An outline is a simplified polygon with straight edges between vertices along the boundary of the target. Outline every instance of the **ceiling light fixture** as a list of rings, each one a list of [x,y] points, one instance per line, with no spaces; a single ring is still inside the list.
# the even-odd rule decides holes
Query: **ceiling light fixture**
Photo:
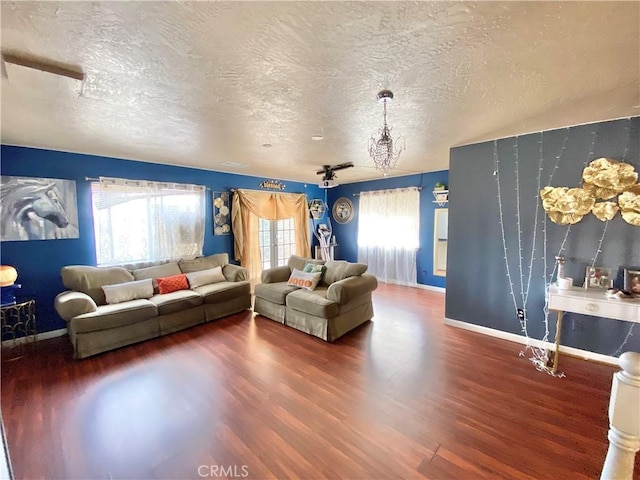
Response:
[[[378,93],[377,97],[379,102],[383,102],[383,125],[377,132],[379,138],[376,138],[374,133],[369,141],[369,153],[374,162],[376,169],[381,170],[385,176],[389,171],[394,168],[403,148],[398,146],[397,149],[394,149],[394,141],[391,135],[392,127],[388,126],[386,118],[387,112],[387,101],[393,100],[393,93],[389,90],[383,90]],[[401,139],[404,145],[404,139],[399,135],[395,140],[397,144]]]
[[[313,135],[311,138],[311,139],[316,141],[320,141],[324,139],[324,136],[322,135]]]

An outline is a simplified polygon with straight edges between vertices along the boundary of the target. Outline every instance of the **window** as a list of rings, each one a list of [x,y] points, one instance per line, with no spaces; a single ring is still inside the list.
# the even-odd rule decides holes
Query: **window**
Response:
[[[381,281],[392,281],[409,284],[417,283],[416,252],[419,247],[419,190],[415,187],[401,189],[365,192],[360,193],[359,206],[358,247],[358,261],[369,265],[369,271],[377,276]]]
[[[268,220],[261,218],[259,220],[259,233],[262,270],[266,269],[286,265],[290,256],[296,253],[294,219],[274,220]]]
[[[119,264],[173,260],[201,255],[204,239],[205,199],[205,187],[185,184],[174,184],[101,178],[100,182],[92,183],[92,198],[97,264],[101,266]]]

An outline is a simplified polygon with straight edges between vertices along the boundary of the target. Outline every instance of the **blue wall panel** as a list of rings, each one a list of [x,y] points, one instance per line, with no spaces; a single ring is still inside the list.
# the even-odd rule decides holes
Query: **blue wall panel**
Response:
[[[619,214],[606,225],[590,214],[571,227],[550,222],[542,209],[538,194],[538,176],[541,186],[580,186],[583,168],[594,159],[604,157],[625,161],[640,171],[640,117],[535,133],[488,142],[451,148],[450,179],[450,203],[446,313],[448,318],[512,333],[524,334],[515,312],[518,307],[527,311],[527,330],[530,337],[542,339],[547,332],[552,342],[555,335],[555,314],[547,315],[544,310],[546,285],[553,281],[554,257],[561,251],[566,258],[565,275],[573,278],[575,285],[582,286],[587,265],[610,267],[617,273],[616,286],[621,288],[623,267],[640,267],[640,228],[626,223]],[[565,314],[562,330],[562,344],[607,355],[617,356],[623,351],[640,349],[640,337],[637,324],[577,314]],[[500,188],[507,263],[505,258],[498,197],[498,180]],[[497,176],[495,147],[499,164]]]
[[[420,247],[417,253],[417,280],[419,284],[441,287],[446,287],[445,277],[433,276],[434,209],[439,208],[434,202],[432,191],[438,181],[448,186],[448,170],[427,173],[387,178],[376,180],[341,185],[328,191],[328,199],[329,211],[332,207],[334,202],[340,197],[345,197],[353,201],[355,214],[353,220],[346,224],[339,224],[332,219],[332,223],[337,242],[339,246],[336,253],[336,258],[344,259],[350,261],[357,261],[358,212],[359,198],[356,194],[367,191],[401,188],[412,186],[422,187],[420,198],[420,231],[419,235]],[[385,228],[382,224],[379,228]]]
[[[76,180],[80,237],[76,239],[1,242],[0,259],[2,264],[15,266],[19,274],[18,283],[23,285],[22,294],[36,297],[38,330],[41,332],[64,328],[66,323],[53,310],[53,300],[58,293],[64,290],[59,273],[62,266],[75,264],[96,265],[90,187],[85,178],[102,176],[205,185],[212,191],[219,192],[237,188],[260,190],[259,185],[265,178],[222,173],[205,170],[127,160],[13,146],[1,146],[0,170],[3,175],[58,178]],[[213,236],[212,204],[211,192],[208,192],[206,206],[206,225],[203,251],[204,255],[227,252],[233,260],[233,235]],[[314,184],[306,184],[281,180],[286,186],[285,192],[306,193],[308,198],[324,198],[325,193]]]

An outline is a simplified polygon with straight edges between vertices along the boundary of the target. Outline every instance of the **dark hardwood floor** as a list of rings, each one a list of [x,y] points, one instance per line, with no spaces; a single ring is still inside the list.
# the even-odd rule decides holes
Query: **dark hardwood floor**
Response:
[[[60,478],[271,478],[338,479],[428,478],[435,479],[524,478],[587,479],[598,478],[607,447],[607,411],[613,367],[561,356],[561,366],[567,377],[559,379],[537,371],[527,359],[517,356],[522,346],[443,325],[444,295],[406,287],[381,285],[375,293],[375,318],[332,345],[248,312],[84,360],[74,360],[67,337],[39,342],[23,359],[2,362],[2,409],[15,479]]]

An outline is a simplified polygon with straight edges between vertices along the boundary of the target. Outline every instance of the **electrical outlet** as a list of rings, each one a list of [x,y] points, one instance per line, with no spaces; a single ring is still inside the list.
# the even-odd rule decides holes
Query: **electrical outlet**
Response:
[[[525,317],[525,313],[524,309],[518,308],[517,311],[517,316],[518,320],[523,321],[524,321]]]

